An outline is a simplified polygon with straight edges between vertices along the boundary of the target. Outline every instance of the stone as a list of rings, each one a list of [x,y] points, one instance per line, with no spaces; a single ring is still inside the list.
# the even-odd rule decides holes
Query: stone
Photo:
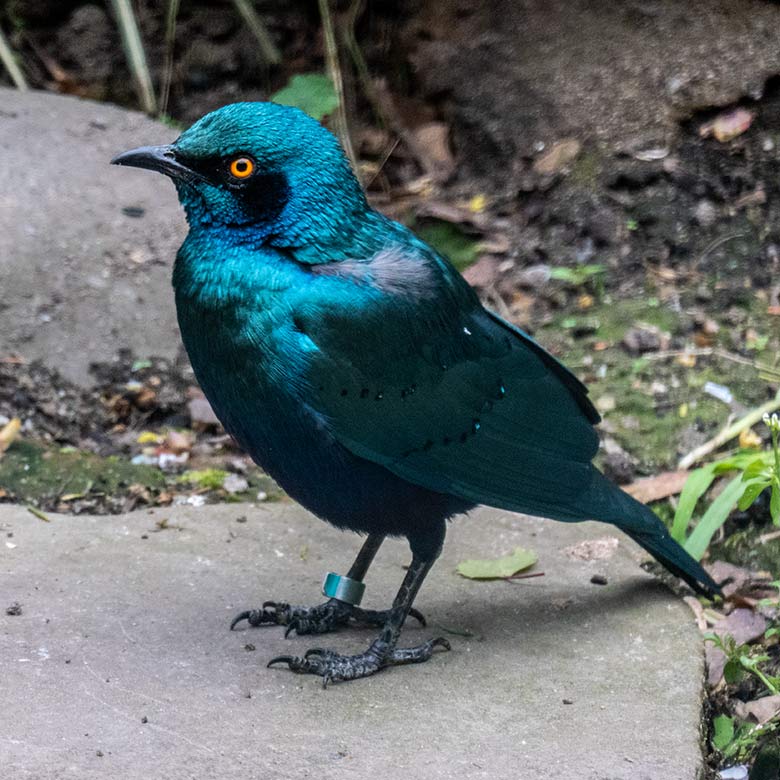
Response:
[[[0,332],[2,336],[0,359],[14,352],[29,360],[42,359],[69,379],[83,385],[90,384],[89,363],[113,359],[121,347],[131,348],[139,358],[153,355],[174,358],[180,348],[170,278],[175,253],[186,232],[185,220],[172,185],[159,176],[152,187],[149,172],[109,166],[110,158],[129,148],[173,141],[177,132],[138,113],[94,102],[46,93],[0,89],[0,258]]]
[[[228,631],[232,616],[269,598],[305,604],[320,603],[320,584],[326,571],[346,572],[359,546],[359,537],[343,534],[287,502],[250,505],[185,506],[100,517],[51,515],[47,524],[20,506],[0,505],[0,532],[12,533],[16,548],[0,550],[0,590],[7,604],[22,604],[22,615],[0,618],[0,661],[4,684],[0,724],[3,777],[82,780],[215,777],[221,780],[318,777],[327,780],[368,777],[380,780],[547,777],[559,780],[694,780],[702,769],[699,728],[703,670],[701,637],[687,606],[636,564],[634,545],[621,535],[613,555],[577,561],[566,552],[574,545],[605,538],[605,526],[596,523],[562,524],[482,508],[452,523],[443,555],[422,589],[416,604],[429,620],[427,629],[411,621],[401,638],[406,646],[443,634],[454,648],[424,664],[390,669],[368,679],[322,688],[320,679],[264,667],[269,658],[319,645],[352,653],[365,648],[374,634],[354,628],[325,636],[284,638],[282,627]],[[453,570],[461,559],[497,557],[519,546],[535,549],[542,577],[513,581],[478,582],[459,577]],[[366,608],[389,606],[409,558],[405,543],[390,540],[369,571]],[[607,585],[590,585],[595,574]]]

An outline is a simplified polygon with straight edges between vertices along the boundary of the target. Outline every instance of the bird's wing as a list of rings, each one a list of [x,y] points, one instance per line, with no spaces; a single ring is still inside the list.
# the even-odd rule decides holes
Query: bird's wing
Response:
[[[599,420],[582,383],[530,337],[484,309],[459,275],[438,261],[424,272],[442,278],[421,287],[409,281],[408,290],[396,275],[392,283],[376,274],[384,290],[365,283],[368,277],[331,279],[326,297],[310,299],[298,308],[296,321],[307,354],[303,380],[307,388],[306,401],[319,414],[336,439],[356,455],[378,463],[407,480],[436,491],[454,494],[473,501],[563,519],[583,519],[576,502],[594,478],[591,462],[599,443],[592,425]]]

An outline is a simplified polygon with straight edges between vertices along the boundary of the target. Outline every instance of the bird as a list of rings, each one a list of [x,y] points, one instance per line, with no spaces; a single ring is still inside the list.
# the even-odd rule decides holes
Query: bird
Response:
[[[156,171],[172,179],[190,228],[173,264],[173,285],[180,333],[198,382],[226,431],[291,497],[323,521],[366,537],[347,575],[329,574],[323,603],[309,608],[272,600],[237,615],[231,625],[278,625],[298,634],[322,634],[353,623],[380,629],[365,651],[350,656],[316,646],[302,656],[280,655],[267,664],[321,677],[323,684],[363,678],[392,666],[426,661],[451,645],[440,636],[413,647],[398,646],[402,627],[410,615],[425,624],[413,601],[442,548],[448,520],[481,504],[566,522],[595,519],[618,527],[696,591],[708,595],[720,593],[718,583],[673,539],[659,517],[606,478],[592,463],[599,446],[598,415],[581,380],[529,335],[483,306],[474,290],[448,260],[406,227],[372,209],[335,135],[301,110],[267,101],[228,104],[202,117],[169,145],[140,147],[117,155],[111,163]],[[389,610],[375,611],[359,608],[367,571],[386,536],[407,538],[412,560]]]

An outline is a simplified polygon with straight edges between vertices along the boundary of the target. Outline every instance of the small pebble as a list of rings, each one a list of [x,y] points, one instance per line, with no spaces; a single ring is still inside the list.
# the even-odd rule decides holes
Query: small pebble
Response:
[[[17,616],[21,615],[23,611],[20,602],[13,602],[10,606],[6,608],[6,615],[11,616]]]
[[[606,576],[599,574],[594,574],[589,581],[593,584],[600,585],[607,585],[608,581]]]
[[[247,643],[243,648],[247,651],[252,651],[256,650],[256,646],[250,643]]]
[[[719,773],[720,780],[748,780],[748,769],[746,765],[737,765],[721,770]]]
[[[565,705],[570,705],[574,704],[574,701],[569,699],[562,699],[562,703]]]
[[[148,723],[148,718],[147,716],[143,716],[140,721],[144,724]]]

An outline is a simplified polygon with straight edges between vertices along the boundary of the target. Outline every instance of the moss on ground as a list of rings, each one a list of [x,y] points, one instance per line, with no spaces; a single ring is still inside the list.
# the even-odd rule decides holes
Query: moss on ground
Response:
[[[42,503],[67,495],[95,494],[102,493],[109,495],[125,491],[130,485],[138,484],[153,490],[164,489],[166,482],[164,474],[152,466],[135,465],[117,456],[103,457],[70,449],[46,449],[40,445],[22,440],[14,443],[0,461],[0,486],[13,497],[24,502]]]

